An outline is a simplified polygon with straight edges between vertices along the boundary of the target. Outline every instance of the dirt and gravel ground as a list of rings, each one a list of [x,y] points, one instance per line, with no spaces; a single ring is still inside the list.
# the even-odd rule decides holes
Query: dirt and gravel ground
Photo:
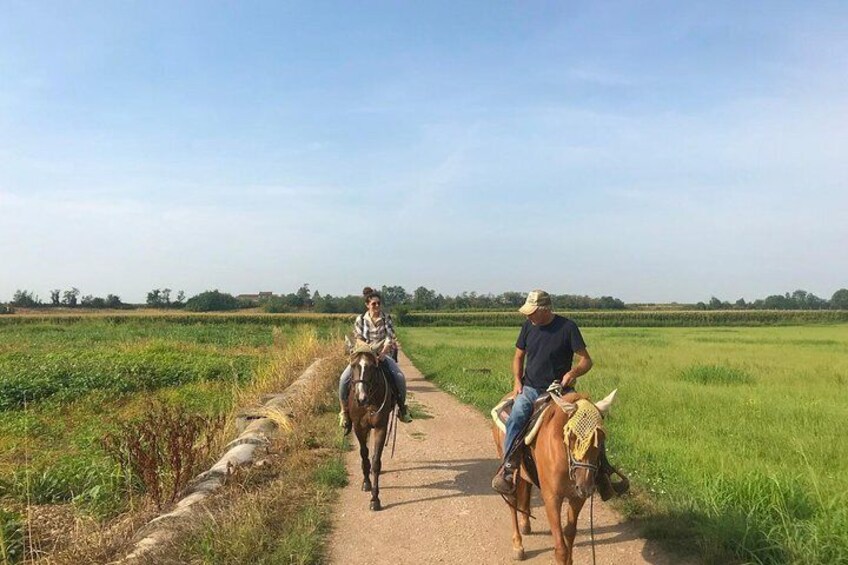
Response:
[[[370,494],[360,491],[362,478],[357,448],[349,452],[347,461],[350,483],[341,493],[335,516],[330,551],[331,563],[351,565],[456,563],[485,564],[511,563],[511,522],[506,504],[490,487],[491,478],[498,465],[489,420],[424,379],[420,372],[402,354],[401,363],[413,398],[432,416],[400,427],[393,459],[388,448],[384,453],[380,496],[384,509],[378,512],[369,511]],[[595,498],[595,546],[597,563],[623,565],[648,563],[665,565],[681,562],[642,538],[614,511]],[[526,563],[553,563],[552,537],[537,491],[534,495],[532,533],[524,537]],[[580,517],[574,557],[576,563],[592,563],[589,529],[589,507],[587,503]]]

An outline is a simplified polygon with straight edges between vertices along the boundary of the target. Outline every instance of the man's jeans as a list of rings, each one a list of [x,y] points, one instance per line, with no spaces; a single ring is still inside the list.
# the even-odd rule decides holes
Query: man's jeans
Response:
[[[382,362],[389,370],[389,372],[394,381],[400,397],[399,402],[401,405],[405,405],[406,393],[406,383],[405,378],[398,365],[391,357],[385,356]],[[342,403],[346,405],[350,387],[352,368],[349,364],[342,373],[339,383],[339,398]]]
[[[533,404],[541,395],[545,394],[546,391],[533,388],[529,386],[524,386],[521,393],[517,395],[510,415],[506,425],[506,435],[504,445],[504,461],[507,461],[510,448],[529,420],[533,410]]]

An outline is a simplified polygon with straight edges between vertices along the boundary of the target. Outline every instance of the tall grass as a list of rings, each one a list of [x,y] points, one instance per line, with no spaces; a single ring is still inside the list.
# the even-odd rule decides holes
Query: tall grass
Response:
[[[629,473],[638,493],[622,506],[631,516],[638,517],[649,535],[680,547],[694,547],[705,563],[848,563],[848,476],[843,472],[848,462],[848,325],[754,328],[585,328],[583,332],[596,367],[578,382],[578,388],[598,399],[616,387],[620,392],[609,419],[611,458]],[[401,336],[407,353],[429,379],[486,413],[512,386],[510,363],[518,328],[476,328],[405,328]],[[466,371],[462,368],[488,368],[492,372]]]

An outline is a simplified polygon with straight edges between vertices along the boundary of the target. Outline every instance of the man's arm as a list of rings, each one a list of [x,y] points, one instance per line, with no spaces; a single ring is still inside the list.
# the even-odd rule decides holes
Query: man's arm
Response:
[[[522,375],[523,377],[524,361],[526,352],[522,349],[516,348],[512,366],[514,379],[514,387],[512,393],[513,397],[521,393],[523,386],[521,380]]]
[[[561,382],[563,387],[567,387],[572,386],[576,382],[577,378],[587,373],[592,368],[593,363],[588,351],[584,348],[575,351],[575,354],[578,355],[580,359],[578,363],[569,371],[564,375]]]

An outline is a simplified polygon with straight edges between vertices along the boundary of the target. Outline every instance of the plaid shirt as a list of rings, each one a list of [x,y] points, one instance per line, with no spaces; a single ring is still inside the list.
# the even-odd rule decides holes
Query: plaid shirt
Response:
[[[395,342],[395,332],[391,318],[388,314],[383,313],[381,318],[375,323],[371,318],[370,313],[366,312],[357,317],[355,322],[354,331],[356,339],[361,340],[369,344],[375,344],[387,338],[391,344]]]

